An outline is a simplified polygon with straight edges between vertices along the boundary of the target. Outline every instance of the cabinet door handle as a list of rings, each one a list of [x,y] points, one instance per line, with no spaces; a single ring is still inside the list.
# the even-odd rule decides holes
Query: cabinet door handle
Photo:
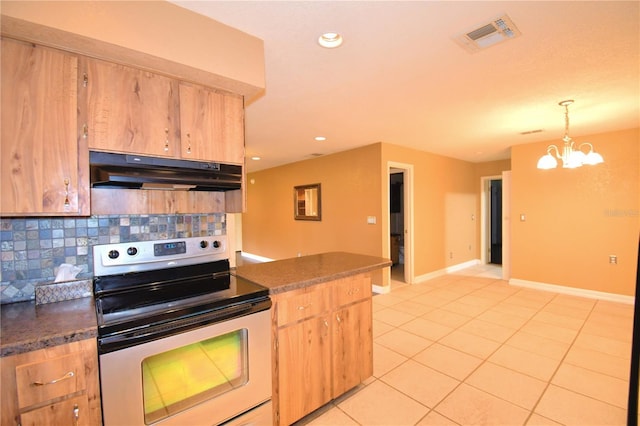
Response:
[[[74,404],[73,412],[74,420],[74,424],[77,426],[79,422],[79,408],[77,404]]]
[[[341,323],[342,320],[339,314],[336,314],[336,319],[338,323]]]
[[[187,154],[191,154],[191,142],[190,133],[188,133],[186,134],[187,138],[188,146],[187,150]]]
[[[48,382],[36,381],[33,382],[32,385],[37,386],[41,386],[55,384],[61,382],[61,381],[69,379],[75,376],[74,372],[70,371],[69,371],[61,377],[57,379],[52,380]]]
[[[301,311],[307,309],[311,307],[311,303],[310,303],[306,305],[301,305],[296,308]]]
[[[65,190],[64,207],[70,207],[69,192],[69,188],[70,182],[68,178],[65,178],[64,180]]]
[[[169,129],[167,128],[165,128],[165,133],[166,137],[165,141],[164,150],[165,152],[169,151]]]

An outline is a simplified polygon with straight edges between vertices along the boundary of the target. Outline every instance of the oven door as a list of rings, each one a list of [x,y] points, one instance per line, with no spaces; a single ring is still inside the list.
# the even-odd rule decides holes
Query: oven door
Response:
[[[100,366],[103,418],[105,425],[212,425],[221,423],[271,399],[270,311],[266,310],[131,347],[100,355]]]

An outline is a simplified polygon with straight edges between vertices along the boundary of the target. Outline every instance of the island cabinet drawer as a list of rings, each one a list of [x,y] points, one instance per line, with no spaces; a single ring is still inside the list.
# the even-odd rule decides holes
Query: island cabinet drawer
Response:
[[[63,356],[16,366],[16,378],[19,407],[23,408],[77,392],[85,389],[84,361],[82,352],[74,352]]]
[[[369,274],[359,274],[335,280],[334,285],[333,284],[335,301],[334,302],[336,307],[345,306],[357,301],[372,297],[372,291],[371,278]]]
[[[279,327],[321,314],[328,311],[331,306],[331,287],[326,284],[321,284],[297,290],[293,290],[279,295],[275,298],[277,313],[277,326]]]

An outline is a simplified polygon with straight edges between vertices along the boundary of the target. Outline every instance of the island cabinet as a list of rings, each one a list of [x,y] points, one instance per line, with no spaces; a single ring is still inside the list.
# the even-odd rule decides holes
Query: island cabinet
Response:
[[[274,377],[273,388],[274,424],[289,425],[359,384],[373,374],[371,280],[369,274],[363,273],[303,288],[272,295],[273,307],[272,311],[274,348],[273,355]]]
[[[77,101],[78,79],[78,59],[75,55],[6,38],[1,38],[1,119],[0,153],[2,170],[0,212],[3,216],[46,215],[89,215],[88,157],[85,142],[78,137]]]
[[[0,366],[2,382],[2,397],[1,402],[2,414],[2,425],[81,425],[101,425],[97,352],[96,339],[87,339],[52,347],[0,358]]]
[[[242,164],[244,160],[244,108],[242,96],[218,91],[200,86],[186,83],[155,73],[95,59],[83,57],[81,61],[82,79],[81,104],[86,110],[86,123],[85,134],[90,149],[192,160]]]

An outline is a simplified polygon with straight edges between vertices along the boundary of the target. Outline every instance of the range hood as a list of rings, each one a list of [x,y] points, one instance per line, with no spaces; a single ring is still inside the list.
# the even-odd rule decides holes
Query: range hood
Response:
[[[242,180],[242,165],[174,159],[168,158],[90,151],[90,179],[91,187],[96,188],[158,189],[167,190],[216,191],[224,191],[240,189]]]

